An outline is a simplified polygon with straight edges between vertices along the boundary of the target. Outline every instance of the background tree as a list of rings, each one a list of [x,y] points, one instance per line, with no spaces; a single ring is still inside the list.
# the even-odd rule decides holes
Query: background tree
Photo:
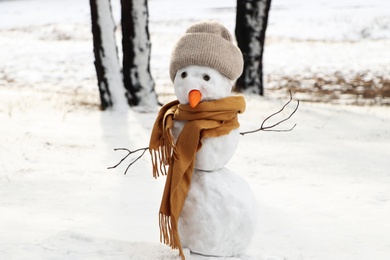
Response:
[[[122,27],[123,63],[123,75],[119,63],[117,47],[115,39],[115,24],[113,18],[110,0],[90,0],[93,40],[94,45],[95,63],[101,102],[101,108],[104,110],[109,107],[125,109],[129,105],[134,106],[138,105],[145,106],[152,106],[157,104],[157,99],[154,89],[154,82],[150,72],[150,60],[151,46],[148,27],[148,11],[147,0],[121,0],[122,12],[121,23]]]
[[[268,16],[271,4],[271,0],[237,0],[237,8],[235,33],[238,46],[242,51],[244,59],[244,70],[242,75],[238,79],[236,83],[236,90],[263,95],[264,92],[263,87],[263,73],[262,62],[265,36],[268,20]]]
[[[101,102],[101,109],[104,110],[110,107],[119,108],[123,108],[126,104],[126,91],[123,85],[122,74],[120,69],[116,42],[115,39],[115,24],[112,15],[110,0],[90,0],[92,27],[94,52],[95,60],[95,65]]]
[[[127,90],[127,94],[126,94],[129,105],[133,106],[138,105],[154,105],[158,103],[154,89],[154,82],[150,72],[150,63],[151,45],[148,26],[148,9],[147,0],[121,0],[122,11],[121,12],[122,37],[123,55],[123,71],[124,85]]]

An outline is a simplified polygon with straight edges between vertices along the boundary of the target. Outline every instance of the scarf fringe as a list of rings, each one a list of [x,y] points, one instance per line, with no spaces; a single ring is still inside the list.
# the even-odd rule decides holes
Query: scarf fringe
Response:
[[[179,249],[179,254],[182,260],[185,260],[184,252],[183,252],[178,233],[178,227],[173,227],[172,224],[172,220],[171,216],[165,215],[164,213],[160,213],[159,215],[160,237],[160,242],[170,246],[173,249]]]
[[[172,134],[168,130],[160,139],[159,145],[157,149],[150,149],[153,171],[153,178],[157,178],[161,175],[163,176],[168,174],[167,168],[172,164],[173,158],[177,159],[179,157],[176,146],[174,142]]]

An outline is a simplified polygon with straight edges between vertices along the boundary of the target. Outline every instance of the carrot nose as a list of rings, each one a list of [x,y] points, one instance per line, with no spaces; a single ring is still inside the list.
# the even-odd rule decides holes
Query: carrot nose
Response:
[[[188,96],[188,98],[190,105],[192,108],[196,107],[201,100],[202,99],[202,95],[200,91],[198,90],[191,90]]]

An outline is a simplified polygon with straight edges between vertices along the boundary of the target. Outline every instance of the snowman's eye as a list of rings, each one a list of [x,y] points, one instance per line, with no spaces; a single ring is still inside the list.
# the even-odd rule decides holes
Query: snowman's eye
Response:
[[[206,74],[204,76],[203,74],[203,78],[205,81],[209,81],[210,80],[210,76]]]
[[[187,71],[186,73],[185,71],[181,73],[181,78],[183,78],[183,79],[187,77]]]

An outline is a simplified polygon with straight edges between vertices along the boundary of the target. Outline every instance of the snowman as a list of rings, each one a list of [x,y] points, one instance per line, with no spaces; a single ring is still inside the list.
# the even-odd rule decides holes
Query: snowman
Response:
[[[238,115],[246,110],[243,96],[230,96],[234,82],[242,72],[243,60],[241,52],[232,42],[232,36],[224,26],[214,21],[206,21],[190,26],[174,48],[171,56],[170,73],[177,99],[163,106],[158,114],[151,137],[150,146],[152,157],[154,176],[167,175],[165,187],[160,209],[160,222],[161,240],[172,247],[178,249],[182,259],[190,258],[197,255],[206,258],[221,257],[225,259],[238,257],[244,253],[252,238],[256,223],[256,203],[250,188],[244,179],[225,167],[234,154],[239,140]]]

